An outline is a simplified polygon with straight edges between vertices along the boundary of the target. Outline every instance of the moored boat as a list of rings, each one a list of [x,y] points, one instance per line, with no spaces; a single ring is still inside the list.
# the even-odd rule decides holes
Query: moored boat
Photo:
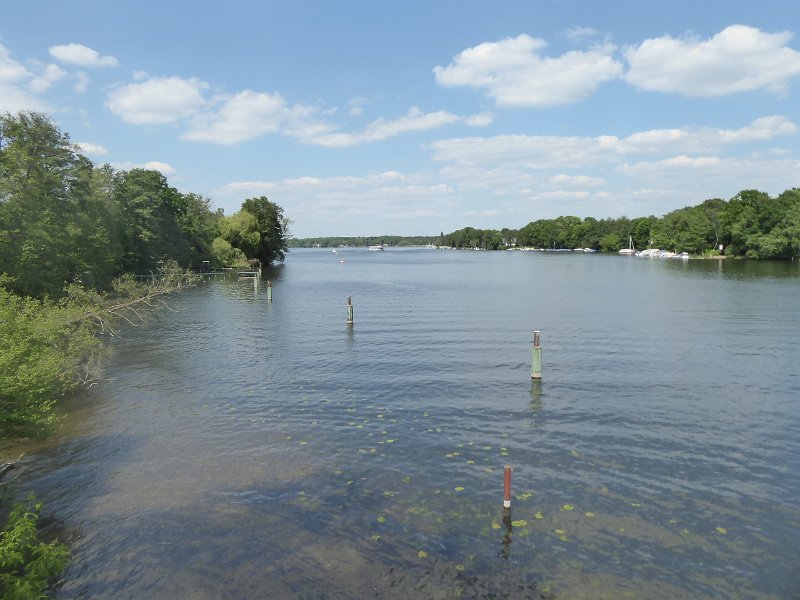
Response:
[[[629,236],[629,246],[628,248],[624,248],[619,250],[619,254],[622,255],[632,256],[636,254],[636,252],[634,248],[632,240],[632,236]]]

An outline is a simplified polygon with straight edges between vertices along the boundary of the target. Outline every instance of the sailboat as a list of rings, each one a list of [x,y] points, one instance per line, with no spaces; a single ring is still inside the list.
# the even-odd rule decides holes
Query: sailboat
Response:
[[[619,252],[620,255],[626,255],[630,256],[635,255],[635,250],[633,246],[632,237],[633,236],[629,236],[629,247],[627,248],[620,249]]]

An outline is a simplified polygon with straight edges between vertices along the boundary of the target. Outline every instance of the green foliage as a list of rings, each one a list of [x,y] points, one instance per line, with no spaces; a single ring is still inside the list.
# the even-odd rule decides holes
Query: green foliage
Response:
[[[103,293],[74,284],[66,287],[64,297],[57,302],[18,296],[0,286],[0,328],[3,334],[0,340],[0,438],[23,434],[30,435],[45,433],[57,422],[53,410],[58,399],[83,384],[91,383],[98,375],[97,363],[102,347],[98,334],[114,334],[118,324],[135,325],[143,322],[147,312],[165,304],[161,297],[164,293],[193,282],[192,278],[177,267],[177,263],[166,262],[154,281],[146,284],[136,283],[130,276],[115,280],[110,291]]]
[[[248,209],[226,220],[221,211],[212,211],[209,200],[199,195],[179,193],[158,171],[142,169],[115,172],[109,165],[94,167],[46,115],[33,112],[0,115],[0,347],[0,436],[46,432],[54,423],[53,406],[60,397],[95,378],[100,333],[113,334],[118,323],[137,325],[146,311],[164,304],[158,295],[188,283],[183,268],[200,267],[205,260],[220,264],[234,264],[244,259],[241,248],[266,261],[284,258],[287,222],[280,207],[263,197],[246,201]],[[136,285],[133,279],[118,276],[133,271],[158,272],[148,286]],[[225,241],[225,232],[235,243]]]
[[[220,237],[214,239],[212,246],[211,253],[215,265],[222,266],[234,266],[246,264],[246,255],[239,249],[234,247],[226,240]]]
[[[460,248],[497,249],[507,247],[509,238],[517,240],[515,245],[522,247],[568,249],[588,247],[606,252],[615,252],[626,246],[630,236],[636,249],[651,247],[696,255],[717,253],[719,245],[723,245],[726,255],[753,258],[788,258],[800,255],[800,189],[790,189],[775,198],[753,189],[742,191],[729,201],[714,199],[706,200],[702,204],[673,211],[660,218],[649,216],[630,220],[626,217],[599,220],[566,216],[529,222],[517,232],[510,230],[481,230],[467,227],[442,236],[444,245]]]
[[[763,193],[755,190],[742,191],[728,202],[721,215],[723,238],[729,254],[742,255],[752,258],[786,258],[800,254],[800,238],[797,233],[800,226],[800,189],[791,189],[786,191],[774,199]]]
[[[24,112],[14,116],[7,114],[0,117],[0,272],[8,275],[4,287],[26,296],[56,298],[62,296],[65,284],[79,282],[88,287],[104,289],[122,272],[155,270],[161,260],[174,259],[183,267],[201,267],[203,260],[213,260],[213,240],[220,235],[219,226],[223,212],[212,210],[208,199],[198,195],[180,193],[157,171],[143,169],[115,172],[108,164],[96,168],[44,114]]]
[[[395,235],[338,237],[339,236],[319,237],[298,239],[294,238],[288,240],[288,248],[309,248],[314,247],[333,248],[342,246],[353,247],[366,247],[372,245],[381,245],[395,247],[423,246],[431,244],[444,245],[444,234],[437,236],[399,236]]]
[[[70,553],[64,545],[56,541],[48,543],[39,540],[37,527],[41,506],[31,495],[26,503],[17,503],[11,508],[6,525],[0,535],[0,597],[9,600],[30,600],[44,598],[48,584],[62,572]]]
[[[290,222],[288,218],[284,217],[282,208],[269,200],[266,196],[244,200],[241,211],[253,215],[257,222],[257,230],[260,236],[256,250],[250,257],[259,259],[263,264],[269,264],[276,261],[281,263],[285,258],[285,253],[288,249],[288,226]]]
[[[259,230],[259,224],[255,216],[246,211],[242,210],[228,217],[223,218],[220,223],[220,236],[224,241],[228,242],[231,247],[240,251],[245,257],[255,257],[258,252],[261,240],[261,234]],[[218,244],[217,247],[222,250],[223,247]],[[222,264],[232,264],[229,261]]]
[[[619,236],[615,233],[608,233],[601,238],[600,243],[600,250],[604,252],[613,252],[618,250],[622,247],[622,242]]]
[[[0,287],[0,324],[3,334],[0,344],[0,438],[22,431],[26,433],[46,431],[55,421],[52,409],[57,399],[77,386],[86,367],[99,345],[87,322],[75,320],[80,308],[74,304],[56,303],[20,297]]]
[[[513,239],[504,235],[496,230],[484,230],[467,227],[456,231],[448,235],[443,236],[442,245],[457,248],[473,248],[497,250],[504,249],[513,243]]]

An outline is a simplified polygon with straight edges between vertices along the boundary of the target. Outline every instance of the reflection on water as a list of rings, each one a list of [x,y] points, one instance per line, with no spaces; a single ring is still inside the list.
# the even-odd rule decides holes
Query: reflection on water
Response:
[[[529,598],[533,597],[786,598],[799,589],[793,548],[800,537],[800,417],[798,269],[784,263],[667,262],[588,255],[344,250],[337,254],[321,251],[291,252],[285,265],[263,276],[273,282],[273,303],[266,302],[265,286],[231,279],[212,281],[172,299],[176,313],[164,313],[146,330],[133,330],[114,346],[107,381],[94,389],[88,410],[80,410],[49,447],[31,450],[19,486],[36,491],[52,515],[75,533],[74,557],[59,591],[59,597],[356,598]],[[542,330],[543,380],[530,380],[530,331]],[[512,515],[503,518],[503,464],[514,465]],[[355,325],[346,326],[346,296],[355,304]]]

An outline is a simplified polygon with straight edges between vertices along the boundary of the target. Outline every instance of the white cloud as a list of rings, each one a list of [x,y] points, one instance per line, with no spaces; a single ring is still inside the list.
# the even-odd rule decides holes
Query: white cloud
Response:
[[[112,56],[102,56],[95,50],[81,44],[71,43],[70,44],[53,46],[49,49],[50,56],[64,63],[86,68],[107,67],[113,67],[118,65],[117,59]]]
[[[37,67],[37,74],[33,76],[27,84],[28,89],[35,94],[41,94],[51,87],[52,84],[58,81],[66,76],[66,72],[56,65],[52,64],[43,65],[37,62],[32,63]]]
[[[176,169],[167,163],[156,161],[151,161],[143,163],[124,162],[118,163],[112,163],[112,165],[115,169],[127,171],[134,169],[143,169],[159,171],[165,176],[173,175],[177,172]]]
[[[694,156],[680,155],[653,161],[640,161],[633,163],[623,163],[616,167],[615,171],[642,188],[659,189],[672,189],[679,181],[682,194],[694,194],[692,202],[696,203],[703,199],[714,196],[725,198],[729,198],[742,189],[759,189],[774,194],[797,186],[797,175],[800,171],[800,160],[785,158],[743,158],[719,156]]]
[[[316,108],[300,104],[290,105],[278,94],[258,93],[249,89],[232,96],[220,96],[210,103],[206,111],[197,114],[192,121],[190,130],[182,135],[182,139],[194,141],[229,145],[275,133],[299,139],[305,142],[332,131],[333,126],[319,119],[319,112]]]
[[[626,137],[603,135],[594,137],[513,135],[459,138],[439,141],[429,145],[433,159],[441,164],[440,177],[466,196],[481,194],[485,198],[491,197],[507,218],[524,219],[535,213],[540,218],[569,214],[600,217],[627,214],[659,214],[715,196],[728,198],[741,189],[753,187],[774,193],[796,186],[800,162],[784,156],[768,145],[782,137],[797,136],[797,126],[784,116],[770,116],[757,119],[739,129],[693,128],[658,129],[636,132]],[[745,159],[730,155],[745,152]]]
[[[593,187],[600,186],[606,183],[606,180],[602,178],[577,175],[558,174],[548,178],[548,183],[559,186],[568,187]]]
[[[139,124],[160,124],[169,123],[189,118],[205,107],[206,101],[201,93],[208,88],[208,84],[196,78],[184,79],[177,77],[153,78],[142,83],[130,84],[115,89],[109,93],[106,104],[109,109],[128,123]]]
[[[83,154],[94,156],[104,156],[108,154],[108,149],[102,145],[86,142],[78,142],[74,144],[77,151]]]
[[[569,39],[577,42],[596,37],[601,34],[596,29],[588,27],[578,26],[574,26],[565,31],[565,36]]]
[[[482,89],[501,106],[536,107],[558,106],[578,102],[593,92],[602,83],[616,78],[622,73],[622,66],[613,56],[615,48],[608,44],[585,51],[568,52],[556,58],[542,57],[539,53],[546,45],[545,41],[523,34],[515,38],[509,38],[496,42],[487,42],[463,51],[446,67],[436,66],[434,71],[438,84],[448,87],[466,86]]]
[[[757,119],[748,125],[739,129],[700,128],[658,129],[637,132],[623,138],[607,135],[597,137],[504,135],[485,138],[479,137],[455,138],[430,143],[434,160],[460,165],[466,169],[516,165],[529,170],[562,169],[614,163],[627,156],[638,154],[683,154],[716,151],[735,144],[769,140],[797,133],[797,125],[783,116],[770,116]]]
[[[258,93],[246,90],[224,100],[221,107],[217,112],[200,115],[195,119],[190,130],[183,135],[181,139],[222,144],[232,144],[252,139],[268,134],[278,132],[286,120],[289,112],[282,97],[277,94]]]
[[[360,144],[378,141],[399,135],[406,132],[429,130],[457,122],[462,119],[458,116],[444,111],[424,113],[416,107],[412,107],[405,115],[394,120],[378,119],[368,124],[363,131],[354,133],[333,132],[311,137],[305,140],[309,143],[329,147],[348,147]]]
[[[39,74],[33,72],[14,59],[6,48],[0,43],[0,112],[8,112],[13,113],[24,110],[49,111],[50,106],[37,95],[49,87],[52,82],[60,78],[59,68],[52,65],[43,66],[35,62],[33,67],[38,67]]]
[[[786,46],[792,36],[787,32],[770,34],[749,26],[732,25],[707,40],[678,39],[667,36],[645,40],[639,46],[626,49],[625,57],[630,67],[624,78],[632,85],[649,91],[674,92],[687,96],[710,97],[760,89],[765,89],[778,95],[786,93],[790,80],[800,74],[800,53]]]
[[[406,175],[393,170],[364,176],[304,177],[274,181],[243,181],[230,183],[214,194],[216,201],[227,200],[226,212],[237,210],[243,198],[259,195],[266,195],[278,198],[285,211],[302,230],[293,233],[301,237],[335,231],[358,235],[379,233],[390,222],[395,232],[419,233],[418,219],[422,216],[436,220],[438,228],[439,219],[451,213],[457,201],[454,191],[449,185],[422,175]]]
[[[474,127],[481,127],[490,125],[493,121],[493,115],[486,113],[480,113],[465,118],[464,121],[467,125]]]
[[[351,116],[359,116],[363,114],[365,105],[368,104],[368,99],[361,97],[352,98],[348,103],[349,108],[348,113]]]
[[[459,121],[458,116],[442,111],[431,113],[423,113],[417,107],[413,107],[403,116],[394,120],[388,120],[380,118],[368,124],[362,132],[354,133],[333,133],[316,137],[308,141],[314,144],[332,147],[343,147],[356,145],[362,143],[378,141],[410,131],[417,131],[433,129]]]
[[[25,67],[11,57],[10,53],[4,46],[0,45],[0,84],[15,84],[23,82],[30,78],[32,75]]]
[[[78,71],[75,75],[75,79],[74,90],[80,93],[85,93],[91,80],[88,74],[82,71]]]

